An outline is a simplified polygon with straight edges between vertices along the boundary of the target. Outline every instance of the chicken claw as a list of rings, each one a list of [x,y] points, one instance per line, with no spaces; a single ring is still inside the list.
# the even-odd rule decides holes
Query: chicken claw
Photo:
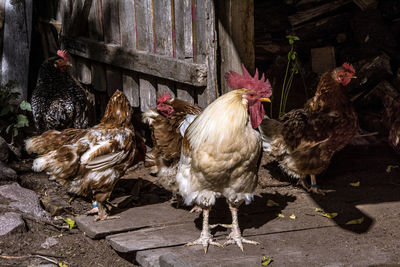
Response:
[[[192,242],[186,243],[185,246],[202,245],[205,253],[207,253],[208,247],[208,245],[214,245],[219,247],[223,247],[223,245],[213,240],[212,235],[208,233],[203,233],[203,231],[200,237],[200,238]]]
[[[248,244],[259,245],[260,243],[256,241],[249,240],[242,237],[240,233],[236,233],[233,231],[229,234],[228,239],[223,245],[224,247],[230,244],[234,244],[236,243],[239,248],[240,248],[242,252],[244,251],[243,244],[244,243]]]
[[[210,208],[204,208],[202,209],[203,213],[203,225],[201,234],[199,239],[196,240],[192,242],[185,244],[185,246],[202,245],[205,253],[207,253],[208,247],[208,245],[214,245],[219,247],[223,247],[223,245],[219,243],[214,241],[212,236],[210,233],[209,220],[209,216]]]

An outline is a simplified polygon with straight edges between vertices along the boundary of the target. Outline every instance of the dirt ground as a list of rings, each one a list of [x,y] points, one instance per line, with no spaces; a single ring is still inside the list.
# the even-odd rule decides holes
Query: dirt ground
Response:
[[[370,203],[400,202],[400,166],[400,156],[395,154],[387,144],[382,143],[365,146],[349,146],[335,156],[328,170],[316,179],[322,189],[331,189],[335,191],[324,196],[312,195],[313,200],[324,210],[334,210],[343,214],[333,221],[352,232],[362,234],[367,232],[376,219],[363,214],[364,222],[359,225],[348,225],[344,224],[351,218],[361,218],[360,211],[355,205]],[[0,258],[0,266],[35,266],[40,263],[48,262],[39,257],[28,257],[28,255],[41,255],[56,261],[72,266],[136,266],[132,261],[132,255],[122,255],[115,252],[104,239],[100,240],[92,240],[78,229],[58,229],[43,222],[26,219],[28,229],[27,233],[19,233],[0,238],[0,255],[15,256],[19,258]],[[130,170],[117,185],[111,198],[115,200],[121,200],[125,196],[131,196],[118,204],[121,210],[131,207],[169,201],[171,195],[156,184],[156,178],[150,174],[148,169],[141,166]],[[292,202],[304,195],[305,191],[297,186],[295,181],[282,174],[277,165],[264,155],[259,173],[260,178],[257,193],[261,198],[255,198],[262,201],[263,195],[268,194],[271,200],[271,193],[277,198],[275,202]],[[65,190],[54,181],[49,181],[46,174],[27,172],[30,160],[23,164],[19,164],[19,184],[36,192],[41,199],[48,197],[69,201],[70,197]],[[55,225],[66,225],[62,220],[75,215],[81,214],[90,209],[90,201],[78,198],[71,203],[69,208],[54,220]],[[40,246],[48,237],[55,237],[59,243],[46,250]],[[336,242],[346,243],[346,236],[336,236]],[[355,187],[348,184],[360,182],[360,186]],[[0,204],[6,204],[4,199],[0,199]],[[242,228],[249,228],[244,221]],[[385,240],[381,240],[381,246],[385,246]],[[251,205],[245,208],[240,212],[245,212]],[[388,166],[394,166],[389,173]],[[389,226],[397,229],[398,225]],[[264,218],[262,222],[269,221]],[[359,256],[354,254],[355,259]]]

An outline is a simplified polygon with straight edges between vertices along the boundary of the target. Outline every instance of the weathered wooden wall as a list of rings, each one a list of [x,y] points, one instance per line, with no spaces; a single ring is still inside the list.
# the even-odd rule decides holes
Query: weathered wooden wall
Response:
[[[62,25],[61,37],[62,45],[72,56],[75,76],[84,83],[92,83],[96,90],[110,95],[117,89],[123,90],[128,97],[132,106],[139,107],[143,111],[156,105],[156,97],[166,92],[190,102],[195,102],[204,107],[213,101],[218,95],[216,59],[216,40],[215,7],[214,1],[193,0],[64,0],[46,0],[53,3],[52,11],[47,18],[40,18],[45,22],[55,25],[61,21]]]
[[[27,99],[29,64],[29,59],[31,42],[32,20],[32,1],[22,1],[0,0],[0,32],[1,36],[0,41],[1,45],[0,54],[1,67],[0,82],[5,85],[9,80],[17,81],[16,91],[20,93],[23,99]]]

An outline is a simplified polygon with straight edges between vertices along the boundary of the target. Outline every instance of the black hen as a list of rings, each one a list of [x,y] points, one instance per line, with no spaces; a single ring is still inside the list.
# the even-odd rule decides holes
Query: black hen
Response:
[[[41,66],[38,76],[36,87],[33,93],[31,101],[33,116],[36,128],[39,133],[52,129],[60,130],[68,128],[78,128],[80,129],[88,127],[95,122],[90,120],[94,117],[90,114],[94,109],[94,98],[93,94],[70,75],[67,69],[71,65],[66,51],[58,50],[57,56],[47,59]]]

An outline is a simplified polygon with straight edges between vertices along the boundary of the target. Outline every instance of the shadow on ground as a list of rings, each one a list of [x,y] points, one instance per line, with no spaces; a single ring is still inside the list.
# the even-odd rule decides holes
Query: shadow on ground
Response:
[[[311,198],[326,212],[337,212],[338,216],[332,219],[336,224],[342,228],[355,233],[366,233],[374,223],[374,219],[363,213],[356,205],[373,204],[387,202],[400,201],[400,158],[386,143],[379,144],[364,146],[348,146],[334,156],[328,169],[322,174],[317,177],[317,181],[320,188],[325,189],[336,190],[323,196],[310,193]],[[262,168],[268,169],[274,179],[285,182],[289,182],[296,186],[297,180],[289,178],[280,171],[275,161],[262,166]],[[347,224],[349,221],[363,218],[362,224]],[[360,182],[360,186],[353,186],[349,183],[357,183]],[[389,173],[388,166],[399,166],[392,168]]]

